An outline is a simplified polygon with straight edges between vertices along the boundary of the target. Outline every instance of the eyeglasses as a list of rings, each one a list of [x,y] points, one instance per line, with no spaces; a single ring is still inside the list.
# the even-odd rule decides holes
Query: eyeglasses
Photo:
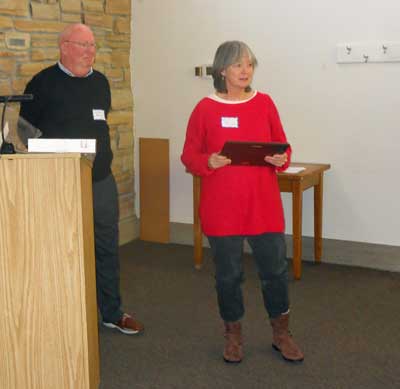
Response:
[[[79,47],[87,49],[88,48],[95,48],[97,47],[95,43],[85,42],[73,41],[67,40],[64,42],[72,43],[78,45]]]

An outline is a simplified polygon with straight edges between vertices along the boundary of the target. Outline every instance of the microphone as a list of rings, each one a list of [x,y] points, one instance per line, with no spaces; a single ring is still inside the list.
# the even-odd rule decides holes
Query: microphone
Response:
[[[32,101],[33,99],[33,95],[31,94],[24,94],[20,95],[16,95],[0,96],[0,103],[11,102],[21,102]]]
[[[13,144],[5,141],[4,134],[5,114],[8,103],[13,102],[25,102],[33,100],[33,94],[23,94],[21,95],[14,95],[0,96],[0,103],[4,104],[2,112],[1,123],[1,129],[0,127],[2,141],[0,149],[0,154],[15,154],[15,150]]]

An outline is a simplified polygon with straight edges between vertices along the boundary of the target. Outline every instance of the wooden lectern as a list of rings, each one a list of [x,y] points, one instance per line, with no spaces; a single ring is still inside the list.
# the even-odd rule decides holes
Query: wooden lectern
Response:
[[[78,153],[65,154],[26,154],[0,155],[0,362],[0,388],[7,389],[92,389],[99,387],[99,355],[93,226],[91,163]]]

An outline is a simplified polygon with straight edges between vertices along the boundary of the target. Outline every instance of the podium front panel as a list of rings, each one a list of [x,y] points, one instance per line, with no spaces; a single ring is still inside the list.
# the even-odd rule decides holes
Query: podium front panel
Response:
[[[90,167],[85,167],[79,155],[26,155],[28,156],[0,157],[0,304],[4,311],[0,318],[0,385],[3,389],[98,388],[98,361],[97,312],[95,306],[94,253],[92,212],[91,207],[91,182]],[[95,362],[91,364],[89,358],[94,358]]]

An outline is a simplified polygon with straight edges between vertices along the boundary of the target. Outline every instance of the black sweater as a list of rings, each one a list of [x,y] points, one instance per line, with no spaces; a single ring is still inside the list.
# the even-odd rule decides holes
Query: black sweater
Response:
[[[101,180],[111,173],[112,152],[110,144],[109,128],[106,121],[101,119],[103,111],[105,119],[110,109],[111,101],[111,96],[109,84],[105,76],[101,73],[94,70],[92,74],[87,77],[72,77],[68,75],[56,64],[43,70],[33,77],[27,85],[24,93],[34,94],[33,101],[21,104],[20,115],[42,132],[44,138],[75,138],[96,139],[96,155],[93,167],[93,181]],[[95,115],[93,110],[100,114]]]

